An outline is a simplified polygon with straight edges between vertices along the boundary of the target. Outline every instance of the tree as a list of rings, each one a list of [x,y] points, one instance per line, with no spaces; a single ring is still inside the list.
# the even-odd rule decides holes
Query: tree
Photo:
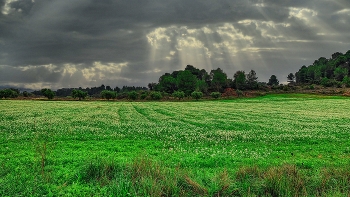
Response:
[[[171,94],[176,90],[177,86],[176,79],[173,77],[168,73],[167,73],[163,75],[162,75],[159,80],[159,84],[161,88],[161,91],[163,91]]]
[[[79,100],[85,99],[86,95],[87,97],[87,92],[80,90],[74,89],[72,92],[72,97],[75,98],[79,98]]]
[[[289,83],[293,83],[295,79],[295,77],[293,73],[291,73],[287,76],[287,80]]]
[[[323,77],[325,78],[322,78],[320,84],[325,87],[330,87],[331,85],[330,81],[327,77]]]
[[[197,100],[198,100],[203,97],[203,93],[199,91],[195,91],[191,93],[192,98],[196,99]]]
[[[178,98],[179,100],[184,98],[185,97],[185,93],[182,91],[176,91],[171,95],[174,97]]]
[[[295,75],[296,79],[296,83],[305,83],[307,82],[306,77],[307,72],[307,68],[305,65],[301,67],[298,72],[297,71]]]
[[[102,90],[100,94],[103,99],[107,99],[107,100],[116,98],[116,92],[107,90]]]
[[[196,76],[193,75],[190,71],[186,70],[184,71],[180,71],[177,75],[177,82],[178,90],[183,91],[187,97],[188,96],[196,89],[196,84],[197,80]]]
[[[246,88],[246,76],[244,71],[237,71],[234,75],[234,81],[233,81],[235,85],[236,89],[243,90]]]
[[[271,86],[273,85],[277,85],[275,86],[279,85],[279,82],[276,76],[274,75],[273,74],[270,78],[268,83],[266,84]]]
[[[26,92],[28,91],[23,91],[22,95],[24,96],[22,97],[29,97],[30,93]]]
[[[201,71],[193,66],[191,65],[187,65],[185,69],[185,71],[190,71],[193,75],[197,77],[198,80],[201,80]]]
[[[14,98],[18,97],[19,93],[18,95],[18,92],[13,89],[3,89],[5,90],[0,90],[0,99],[3,98]]]
[[[222,92],[227,86],[227,74],[223,72],[223,70],[219,68],[215,69],[217,70],[211,70],[210,75],[211,82],[210,87],[212,91]]]
[[[132,91],[128,93],[128,98],[134,100],[136,100],[138,97],[138,93],[136,91]]]
[[[258,77],[256,76],[256,72],[253,70],[251,70],[246,76],[247,88],[250,89],[255,90],[253,89],[258,89],[258,79],[257,81]]]
[[[114,90],[117,94],[118,93],[122,90],[117,86],[114,88]]]
[[[206,82],[204,81],[206,80],[197,80],[196,89],[206,94],[207,94],[208,90],[208,86]]]
[[[345,76],[347,76],[348,72],[348,69],[347,68],[337,67],[334,71],[334,75],[336,80],[338,81],[342,81]]]
[[[51,100],[52,99],[54,98],[55,94],[55,92],[50,89],[47,89],[45,88],[41,90],[41,92],[43,95],[44,96]]]

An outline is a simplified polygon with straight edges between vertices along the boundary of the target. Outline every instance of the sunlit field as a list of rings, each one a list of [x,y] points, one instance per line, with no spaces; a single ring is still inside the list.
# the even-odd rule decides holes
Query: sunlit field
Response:
[[[306,95],[271,95],[258,98],[227,100],[188,102],[162,102],[64,101],[28,101],[0,100],[0,196],[28,195],[115,196],[215,196],[245,196],[249,195],[284,196],[318,196],[323,194],[345,196],[350,194],[350,99],[343,97],[325,97]],[[290,177],[296,182],[300,185],[286,186]]]

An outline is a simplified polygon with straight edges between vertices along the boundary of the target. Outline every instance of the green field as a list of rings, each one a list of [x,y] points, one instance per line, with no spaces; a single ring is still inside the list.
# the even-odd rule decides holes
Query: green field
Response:
[[[307,95],[270,95],[256,98],[228,100],[189,102],[146,102],[68,101],[32,101],[0,100],[0,196],[30,195],[99,196],[191,196],[195,195],[204,196],[252,196],[256,195],[277,196],[311,196],[330,195],[345,196],[350,195],[350,99],[343,97],[326,97]],[[302,180],[299,186],[282,185],[292,177]]]

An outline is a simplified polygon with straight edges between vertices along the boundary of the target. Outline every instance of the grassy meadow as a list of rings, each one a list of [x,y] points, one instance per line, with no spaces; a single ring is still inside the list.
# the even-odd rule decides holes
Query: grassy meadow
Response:
[[[36,101],[0,100],[0,196],[170,196],[350,196],[350,99],[345,97],[287,94],[285,95],[269,95],[257,98],[190,102],[130,102],[92,101]]]

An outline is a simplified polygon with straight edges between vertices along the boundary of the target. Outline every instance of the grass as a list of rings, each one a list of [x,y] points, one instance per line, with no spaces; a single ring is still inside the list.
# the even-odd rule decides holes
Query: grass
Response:
[[[283,94],[279,95],[269,95],[257,98],[198,102],[104,102],[30,101],[0,100],[0,196],[25,196],[58,195],[85,196],[89,195],[102,196],[291,196],[346,196],[350,194],[350,135],[349,98],[296,94]]]

